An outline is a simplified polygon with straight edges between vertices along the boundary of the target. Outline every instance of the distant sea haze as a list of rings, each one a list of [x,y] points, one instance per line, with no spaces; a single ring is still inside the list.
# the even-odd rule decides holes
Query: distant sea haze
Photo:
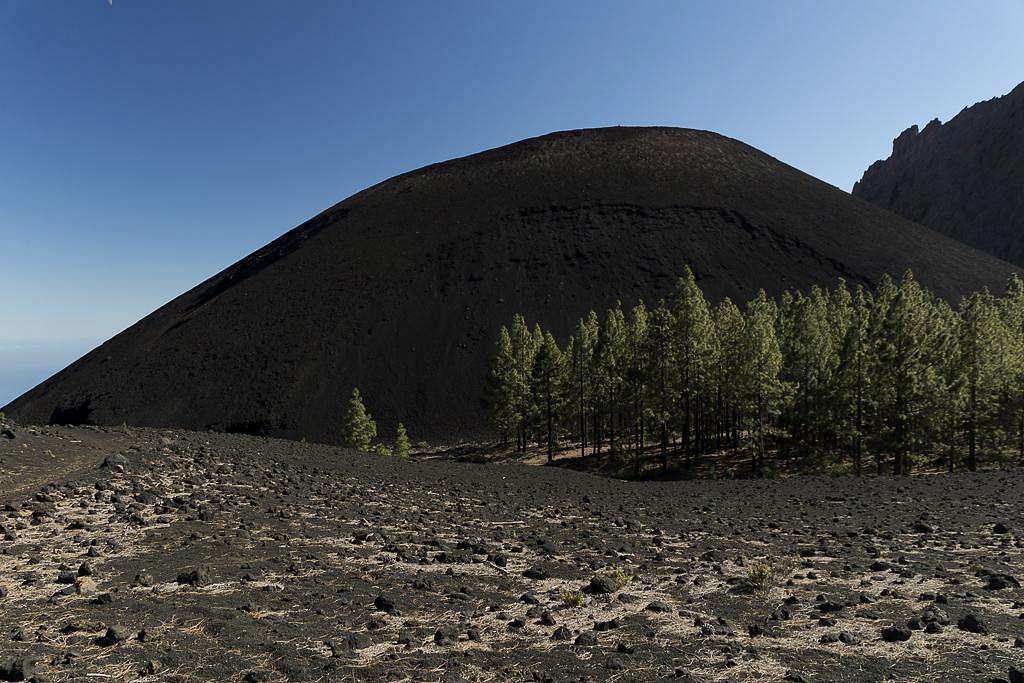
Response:
[[[99,340],[89,339],[85,340],[25,342],[0,342],[0,407],[4,406],[22,394],[73,362],[99,344]]]

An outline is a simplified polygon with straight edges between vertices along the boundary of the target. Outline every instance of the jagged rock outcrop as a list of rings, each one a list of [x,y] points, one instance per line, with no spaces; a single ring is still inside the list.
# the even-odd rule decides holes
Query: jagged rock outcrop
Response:
[[[854,195],[895,212],[907,218],[1017,265],[1024,265],[1024,86],[1023,82],[1007,95],[973,105],[942,125],[936,118],[919,131],[915,124],[894,139],[892,156],[872,164],[853,188]]]

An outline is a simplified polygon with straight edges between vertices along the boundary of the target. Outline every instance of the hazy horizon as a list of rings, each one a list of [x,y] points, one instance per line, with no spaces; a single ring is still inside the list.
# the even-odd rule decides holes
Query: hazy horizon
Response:
[[[0,113],[0,237],[6,248],[0,283],[7,295],[0,335],[0,406],[155,309],[319,211],[371,184],[417,167],[557,130],[610,125],[663,125],[710,129],[745,142],[848,192],[868,164],[889,154],[892,139],[910,125],[951,118],[966,105],[1005,94],[1024,78],[1024,47],[1018,37],[1024,6],[1010,1],[970,7],[953,3],[917,3],[822,7],[811,3],[690,5],[672,3],[563,5],[451,3],[441,12],[426,6],[346,7],[327,2],[304,3],[302,11],[275,3],[33,2],[0,2],[0,84],[6,97]]]

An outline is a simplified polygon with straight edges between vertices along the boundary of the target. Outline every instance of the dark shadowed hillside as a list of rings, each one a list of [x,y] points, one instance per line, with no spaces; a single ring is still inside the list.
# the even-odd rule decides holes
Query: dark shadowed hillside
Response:
[[[1024,86],[1023,82],[1006,96],[979,103],[966,109],[945,124],[933,119],[922,131],[913,125],[894,140],[892,155],[888,159],[874,163],[853,188],[853,194],[991,254],[1019,265],[1024,265]]]
[[[496,329],[519,311],[555,330],[592,308],[608,306],[617,296],[656,298],[668,292],[684,264],[691,264],[708,296],[745,298],[762,287],[772,292],[845,278],[852,283],[871,282],[886,272],[897,274],[909,266],[938,293],[949,296],[983,285],[1002,287],[1011,267],[838,190],[739,142],[710,132],[665,128],[609,128],[552,134],[400,175],[350,197],[171,302],[4,408],[19,421],[170,425],[332,440],[338,435],[344,402],[356,384],[389,434],[395,420],[404,420],[413,437],[438,437],[479,431],[484,417],[481,390]]]

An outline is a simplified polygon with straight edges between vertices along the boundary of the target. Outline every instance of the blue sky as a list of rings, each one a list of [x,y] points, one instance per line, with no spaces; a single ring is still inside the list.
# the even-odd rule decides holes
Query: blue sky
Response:
[[[624,124],[708,128],[740,139],[847,191],[870,162],[888,155],[892,138],[910,124],[951,117],[965,105],[1005,93],[1024,78],[1024,2],[650,2],[409,2],[142,0],[0,0],[0,405],[162,304],[305,219],[367,185],[415,167],[559,129]]]

